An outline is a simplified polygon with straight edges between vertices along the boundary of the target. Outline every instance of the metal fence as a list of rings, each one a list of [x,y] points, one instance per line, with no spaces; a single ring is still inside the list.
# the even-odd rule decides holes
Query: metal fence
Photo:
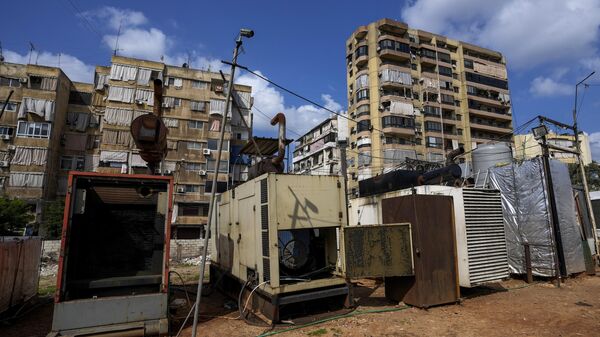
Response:
[[[42,240],[38,237],[0,237],[0,314],[14,306],[22,303],[28,300],[37,294],[41,249]]]

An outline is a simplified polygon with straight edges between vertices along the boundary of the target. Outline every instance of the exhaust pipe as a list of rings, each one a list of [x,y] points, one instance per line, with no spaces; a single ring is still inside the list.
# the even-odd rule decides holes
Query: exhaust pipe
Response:
[[[162,113],[163,91],[163,84],[161,80],[159,79],[155,79],[154,82],[154,103],[153,112],[158,118],[162,117]]]
[[[286,124],[286,119],[284,114],[280,112],[271,120],[271,125],[279,124],[279,130],[278,137],[279,141],[278,148],[278,156],[272,159],[272,163],[275,165],[280,165],[283,161],[285,156]]]

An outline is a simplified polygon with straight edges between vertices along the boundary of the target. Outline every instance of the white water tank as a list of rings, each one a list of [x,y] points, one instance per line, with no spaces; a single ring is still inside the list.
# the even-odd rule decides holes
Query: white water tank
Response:
[[[488,169],[498,165],[507,164],[512,162],[512,149],[507,143],[501,142],[500,143],[488,144],[482,144],[472,151],[473,174],[476,180],[476,186],[481,186],[486,182],[488,174]]]

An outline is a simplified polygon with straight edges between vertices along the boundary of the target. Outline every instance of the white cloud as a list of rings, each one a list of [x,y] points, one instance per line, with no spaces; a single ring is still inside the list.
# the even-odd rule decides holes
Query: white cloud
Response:
[[[157,61],[164,57],[170,44],[170,42],[165,34],[161,30],[154,28],[146,29],[130,28],[124,30],[118,38],[118,54],[120,55],[153,60]],[[103,41],[107,47],[114,49],[117,44],[117,35],[104,35]]]
[[[60,54],[60,67],[71,80],[74,81],[91,83],[93,80],[95,66],[87,64],[76,57],[66,54]],[[31,63],[34,65],[37,59],[37,64],[42,65],[55,67],[59,67],[59,55],[51,52],[43,51],[38,53],[34,51],[31,58]],[[8,50],[3,53],[7,62],[26,64],[29,62],[29,53],[22,55],[13,51]]]
[[[532,82],[530,88],[530,92],[537,96],[548,96],[565,95],[569,95],[573,94],[574,86],[564,83],[562,83],[552,78],[540,76],[535,78]]]
[[[107,6],[97,10],[84,12],[82,16],[89,20],[93,20],[98,19],[105,22],[109,28],[115,31],[125,28],[134,27],[146,24],[148,20],[142,12],[126,9],[121,9],[109,6]]]
[[[402,12],[402,19],[411,26],[461,39],[497,50],[506,55],[509,66],[519,68],[528,68],[550,63],[565,62],[572,62],[575,55],[579,59],[593,56],[596,51],[595,43],[598,42],[600,21],[600,0],[509,0],[505,1],[487,0],[461,0],[457,1],[435,0],[417,0],[410,3]]]
[[[593,160],[600,162],[600,132],[596,132],[589,134],[589,141]]]
[[[255,109],[254,128],[255,132],[275,136],[277,129],[270,125],[269,120],[274,115],[279,112],[285,113],[288,127],[288,137],[295,138],[309,130],[325,119],[330,116],[330,112],[309,104],[298,106],[286,106],[284,97],[281,92],[276,89],[265,81],[251,74],[246,73],[238,77],[236,83],[251,86]],[[322,94],[321,98],[325,107],[337,112],[343,107],[340,104],[333,100],[331,96],[327,94]],[[262,75],[260,71],[256,72]],[[266,116],[262,115],[262,111]]]

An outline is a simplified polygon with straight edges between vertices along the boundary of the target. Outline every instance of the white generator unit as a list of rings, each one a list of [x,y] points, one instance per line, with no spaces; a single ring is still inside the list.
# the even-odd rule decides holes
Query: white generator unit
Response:
[[[347,220],[345,190],[340,176],[318,176],[266,173],[221,194],[213,227],[214,243],[211,267],[211,280],[225,290],[236,289],[235,284],[243,284],[253,298],[244,300],[250,310],[261,313],[270,321],[278,321],[280,316],[279,308],[290,304],[335,297],[348,301],[349,289],[346,278],[372,276],[399,276],[412,275],[413,269],[410,224],[395,224],[384,226],[367,226],[345,230]],[[245,293],[243,288],[239,298]]]
[[[505,231],[500,192],[496,190],[473,188],[462,188],[434,185],[417,186],[415,190],[416,194],[444,195],[453,196],[456,241],[459,277],[459,284],[463,287],[472,287],[491,282],[496,282],[509,277],[509,270]],[[381,200],[392,197],[413,194],[413,189],[405,189],[368,197],[352,199],[349,213],[350,226],[365,224],[382,223]]]

